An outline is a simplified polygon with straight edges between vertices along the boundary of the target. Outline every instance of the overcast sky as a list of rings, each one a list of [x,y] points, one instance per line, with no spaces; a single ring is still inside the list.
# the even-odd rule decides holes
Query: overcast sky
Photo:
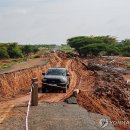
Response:
[[[23,44],[32,43],[41,43],[52,44],[50,43],[59,44],[66,43],[66,39],[76,36],[87,35],[110,35],[115,36],[120,39],[130,38],[130,0],[0,0],[0,42],[18,42]]]

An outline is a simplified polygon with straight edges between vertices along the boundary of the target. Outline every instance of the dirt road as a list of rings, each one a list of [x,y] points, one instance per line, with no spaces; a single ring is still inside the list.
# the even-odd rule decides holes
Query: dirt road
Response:
[[[39,96],[39,102],[57,102],[62,101],[66,98],[70,96],[73,92],[73,90],[77,87],[79,83],[80,77],[81,76],[77,75],[78,68],[78,64],[76,60],[75,59],[71,59],[63,58],[65,59],[60,58],[57,54],[54,54],[54,56],[58,62],[57,63],[55,67],[66,67],[68,70],[69,68],[71,80],[70,82],[70,86],[69,89],[67,93],[48,93],[44,94],[40,93]],[[0,109],[0,122],[1,124],[4,120],[6,118],[10,115],[11,111],[14,107],[15,105],[19,105],[22,104],[27,103],[30,97],[29,93],[28,95],[20,97],[10,101],[2,102],[0,104],[2,107]]]
[[[40,97],[40,102],[57,102],[62,101],[66,98],[70,96],[73,92],[73,90],[77,87],[78,87],[80,79],[80,77],[81,76],[77,75],[78,68],[77,67],[77,62],[73,59],[62,59],[62,60],[58,57],[60,62],[55,66],[58,67],[64,67],[68,69],[70,73],[70,80],[71,78],[69,88],[67,92],[68,93],[47,93],[43,94],[41,98]]]
[[[46,64],[47,63],[47,59],[38,58],[36,59],[29,59],[25,62],[22,62],[12,66],[4,69],[0,69],[0,74],[9,73],[16,71],[25,69],[30,68],[32,67],[41,65],[42,66]]]
[[[76,58],[69,58],[64,54],[58,54],[54,53],[52,57],[54,58],[54,60],[50,60],[49,66],[45,67],[44,66],[44,71],[46,71],[48,67],[65,67],[69,70],[71,79],[69,89],[66,93],[43,93],[45,94],[40,93],[39,100],[40,103],[51,102],[58,102],[63,101],[70,96],[75,88],[79,88],[80,92],[77,98],[78,98],[78,103],[89,111],[102,114],[105,115],[110,116],[112,120],[124,120],[129,121],[129,113],[130,115],[129,109],[127,109],[123,107],[119,104],[118,106],[112,102],[114,101],[118,102],[119,99],[114,97],[115,95],[116,90],[119,88],[120,92],[122,92],[121,95],[125,95],[125,94],[124,90],[120,87],[122,87],[122,85],[129,88],[123,81],[123,79],[121,79],[122,84],[119,83],[118,82],[118,77],[107,77],[107,75],[111,75],[111,73],[101,77],[94,71],[88,70],[84,64],[82,63],[82,59]],[[1,112],[0,119],[2,116],[2,120],[1,122],[10,117],[10,114],[14,105],[18,105],[22,103],[22,104],[28,101],[29,97],[29,95],[25,96],[21,97],[12,101],[6,102],[1,109],[0,108]],[[111,89],[113,93],[112,98],[111,95],[107,98],[103,95],[107,95],[108,94],[104,91],[101,97],[97,97],[99,96],[95,94],[97,87],[101,85],[106,85],[105,83],[114,83],[115,86],[109,86]],[[117,126],[118,130],[129,130],[130,126],[120,125],[121,126]],[[110,78],[110,82],[105,81],[105,78]],[[105,72],[106,73],[105,71],[101,73],[99,73],[100,75]],[[103,86],[102,88],[102,90],[106,88]],[[118,87],[115,85],[118,83]],[[7,112],[3,111],[7,110]],[[112,74],[115,75],[115,73]],[[15,102],[16,104],[13,103]]]

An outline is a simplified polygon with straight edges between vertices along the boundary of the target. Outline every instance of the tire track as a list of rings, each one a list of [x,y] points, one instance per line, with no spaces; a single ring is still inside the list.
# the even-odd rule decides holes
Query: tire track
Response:
[[[58,56],[56,56],[58,60],[59,58],[60,64],[59,62],[57,66],[60,67],[64,67],[68,69],[70,73],[70,80],[71,78],[69,88],[67,92],[68,93],[44,93],[42,97],[40,98],[40,102],[57,102],[62,101],[70,96],[73,92],[73,91],[76,87],[79,81],[78,77],[76,73],[73,69],[73,66],[77,67],[76,66],[77,64],[74,59],[66,59],[68,58],[62,59]],[[73,65],[74,64],[76,65]]]

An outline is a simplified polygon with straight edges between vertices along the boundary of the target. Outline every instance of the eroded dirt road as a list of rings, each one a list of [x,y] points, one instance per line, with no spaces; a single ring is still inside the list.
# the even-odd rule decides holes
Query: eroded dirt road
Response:
[[[48,70],[46,69],[49,67],[65,67],[69,70],[71,79],[69,88],[67,92],[68,93],[39,93],[39,102],[58,102],[63,101],[70,96],[75,88],[79,88],[80,92],[77,98],[78,99],[78,103],[89,111],[102,114],[111,117],[112,120],[124,120],[129,121],[129,117],[130,113],[129,109],[127,109],[120,104],[116,105],[115,99],[116,99],[118,103],[119,99],[115,97],[117,96],[118,98],[118,93],[116,91],[117,89],[121,90],[118,92],[121,92],[120,96],[122,97],[126,94],[122,88],[123,85],[129,89],[129,86],[122,82],[124,80],[120,77],[111,77],[110,74],[103,71],[96,72],[91,70],[88,70],[86,67],[79,58],[69,58],[64,54],[58,54],[54,53],[52,57],[55,59],[49,63],[51,64],[47,67],[46,66],[44,71]],[[1,106],[0,111],[0,116],[1,122],[10,116],[11,110],[15,105],[24,104],[28,101],[30,97],[29,92],[28,95],[17,98],[14,100],[2,103],[0,103]],[[119,130],[129,130],[130,126],[122,125],[116,127]],[[111,89],[112,93],[107,93],[107,91],[99,91],[99,94],[96,88],[100,89],[107,90]],[[121,84],[117,82],[121,80]],[[112,85],[107,87],[106,89],[106,85]],[[109,79],[109,83],[106,79],[105,78]],[[106,73],[105,76],[101,74]],[[117,73],[111,73],[114,75]],[[109,96],[109,97],[106,96],[110,95]],[[118,79],[121,78],[120,80]],[[108,84],[111,83],[113,84]],[[20,112],[19,115],[21,114]]]
[[[66,98],[70,96],[73,92],[74,89],[78,87],[80,79],[80,75],[77,74],[79,69],[81,68],[78,68],[78,64],[75,59],[62,59],[58,57],[59,61],[59,63],[55,66],[58,67],[64,67],[68,69],[70,73],[70,80],[71,78],[69,88],[67,92],[68,93],[45,93],[41,96],[40,101],[41,102],[57,102],[62,101]]]
[[[56,61],[57,61],[57,64],[56,65],[52,65],[52,67],[64,67],[68,69],[69,70],[71,79],[69,88],[67,92],[68,93],[43,93],[45,94],[39,93],[39,102],[57,102],[62,101],[66,98],[70,96],[73,92],[73,90],[77,87],[78,87],[80,79],[80,75],[78,74],[80,70],[80,66],[77,64],[79,64],[77,60],[73,59],[69,59],[62,57],[62,58],[60,57],[56,54],[52,55],[54,56]],[[0,122],[1,124],[4,120],[6,118],[11,114],[11,110],[15,107],[15,105],[25,104],[23,103],[27,104],[27,103],[30,98],[30,94],[29,93],[25,96],[22,96],[9,101],[3,102],[0,103]]]

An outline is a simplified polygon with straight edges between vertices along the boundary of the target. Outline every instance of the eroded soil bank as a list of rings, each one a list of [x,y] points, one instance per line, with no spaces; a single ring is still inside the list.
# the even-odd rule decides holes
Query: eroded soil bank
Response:
[[[88,110],[92,112],[100,113],[101,114],[110,116],[112,120],[117,122],[116,128],[120,130],[129,130],[130,128],[130,124],[127,123],[130,121],[130,86],[128,82],[124,79],[122,74],[116,71],[101,67],[95,65],[96,62],[100,63],[101,64],[98,60],[97,62],[95,59],[93,61],[91,60],[85,60],[86,68],[87,66],[87,71],[91,71],[90,72],[89,78],[83,76],[80,89],[81,93],[78,96],[78,101],[80,105],[84,107]],[[123,121],[126,123],[119,124],[118,121]],[[82,73],[84,74],[84,71],[79,71]],[[102,63],[103,65],[103,60]],[[89,81],[89,85],[88,83]]]
[[[2,74],[0,74],[0,101],[7,100],[12,99],[10,98],[15,98],[16,96],[25,95],[30,92],[31,84],[32,83],[31,79],[37,77],[39,82],[39,86],[40,86],[43,76],[42,77],[42,72],[46,71],[49,67],[57,66],[55,65],[60,61],[57,59],[58,58],[52,55],[49,55],[48,57],[48,61],[47,63],[45,58],[45,63],[43,59],[43,64],[44,64],[46,65],[35,65],[35,66],[28,68],[28,67],[21,70],[22,69],[20,69],[16,71],[6,73]]]

